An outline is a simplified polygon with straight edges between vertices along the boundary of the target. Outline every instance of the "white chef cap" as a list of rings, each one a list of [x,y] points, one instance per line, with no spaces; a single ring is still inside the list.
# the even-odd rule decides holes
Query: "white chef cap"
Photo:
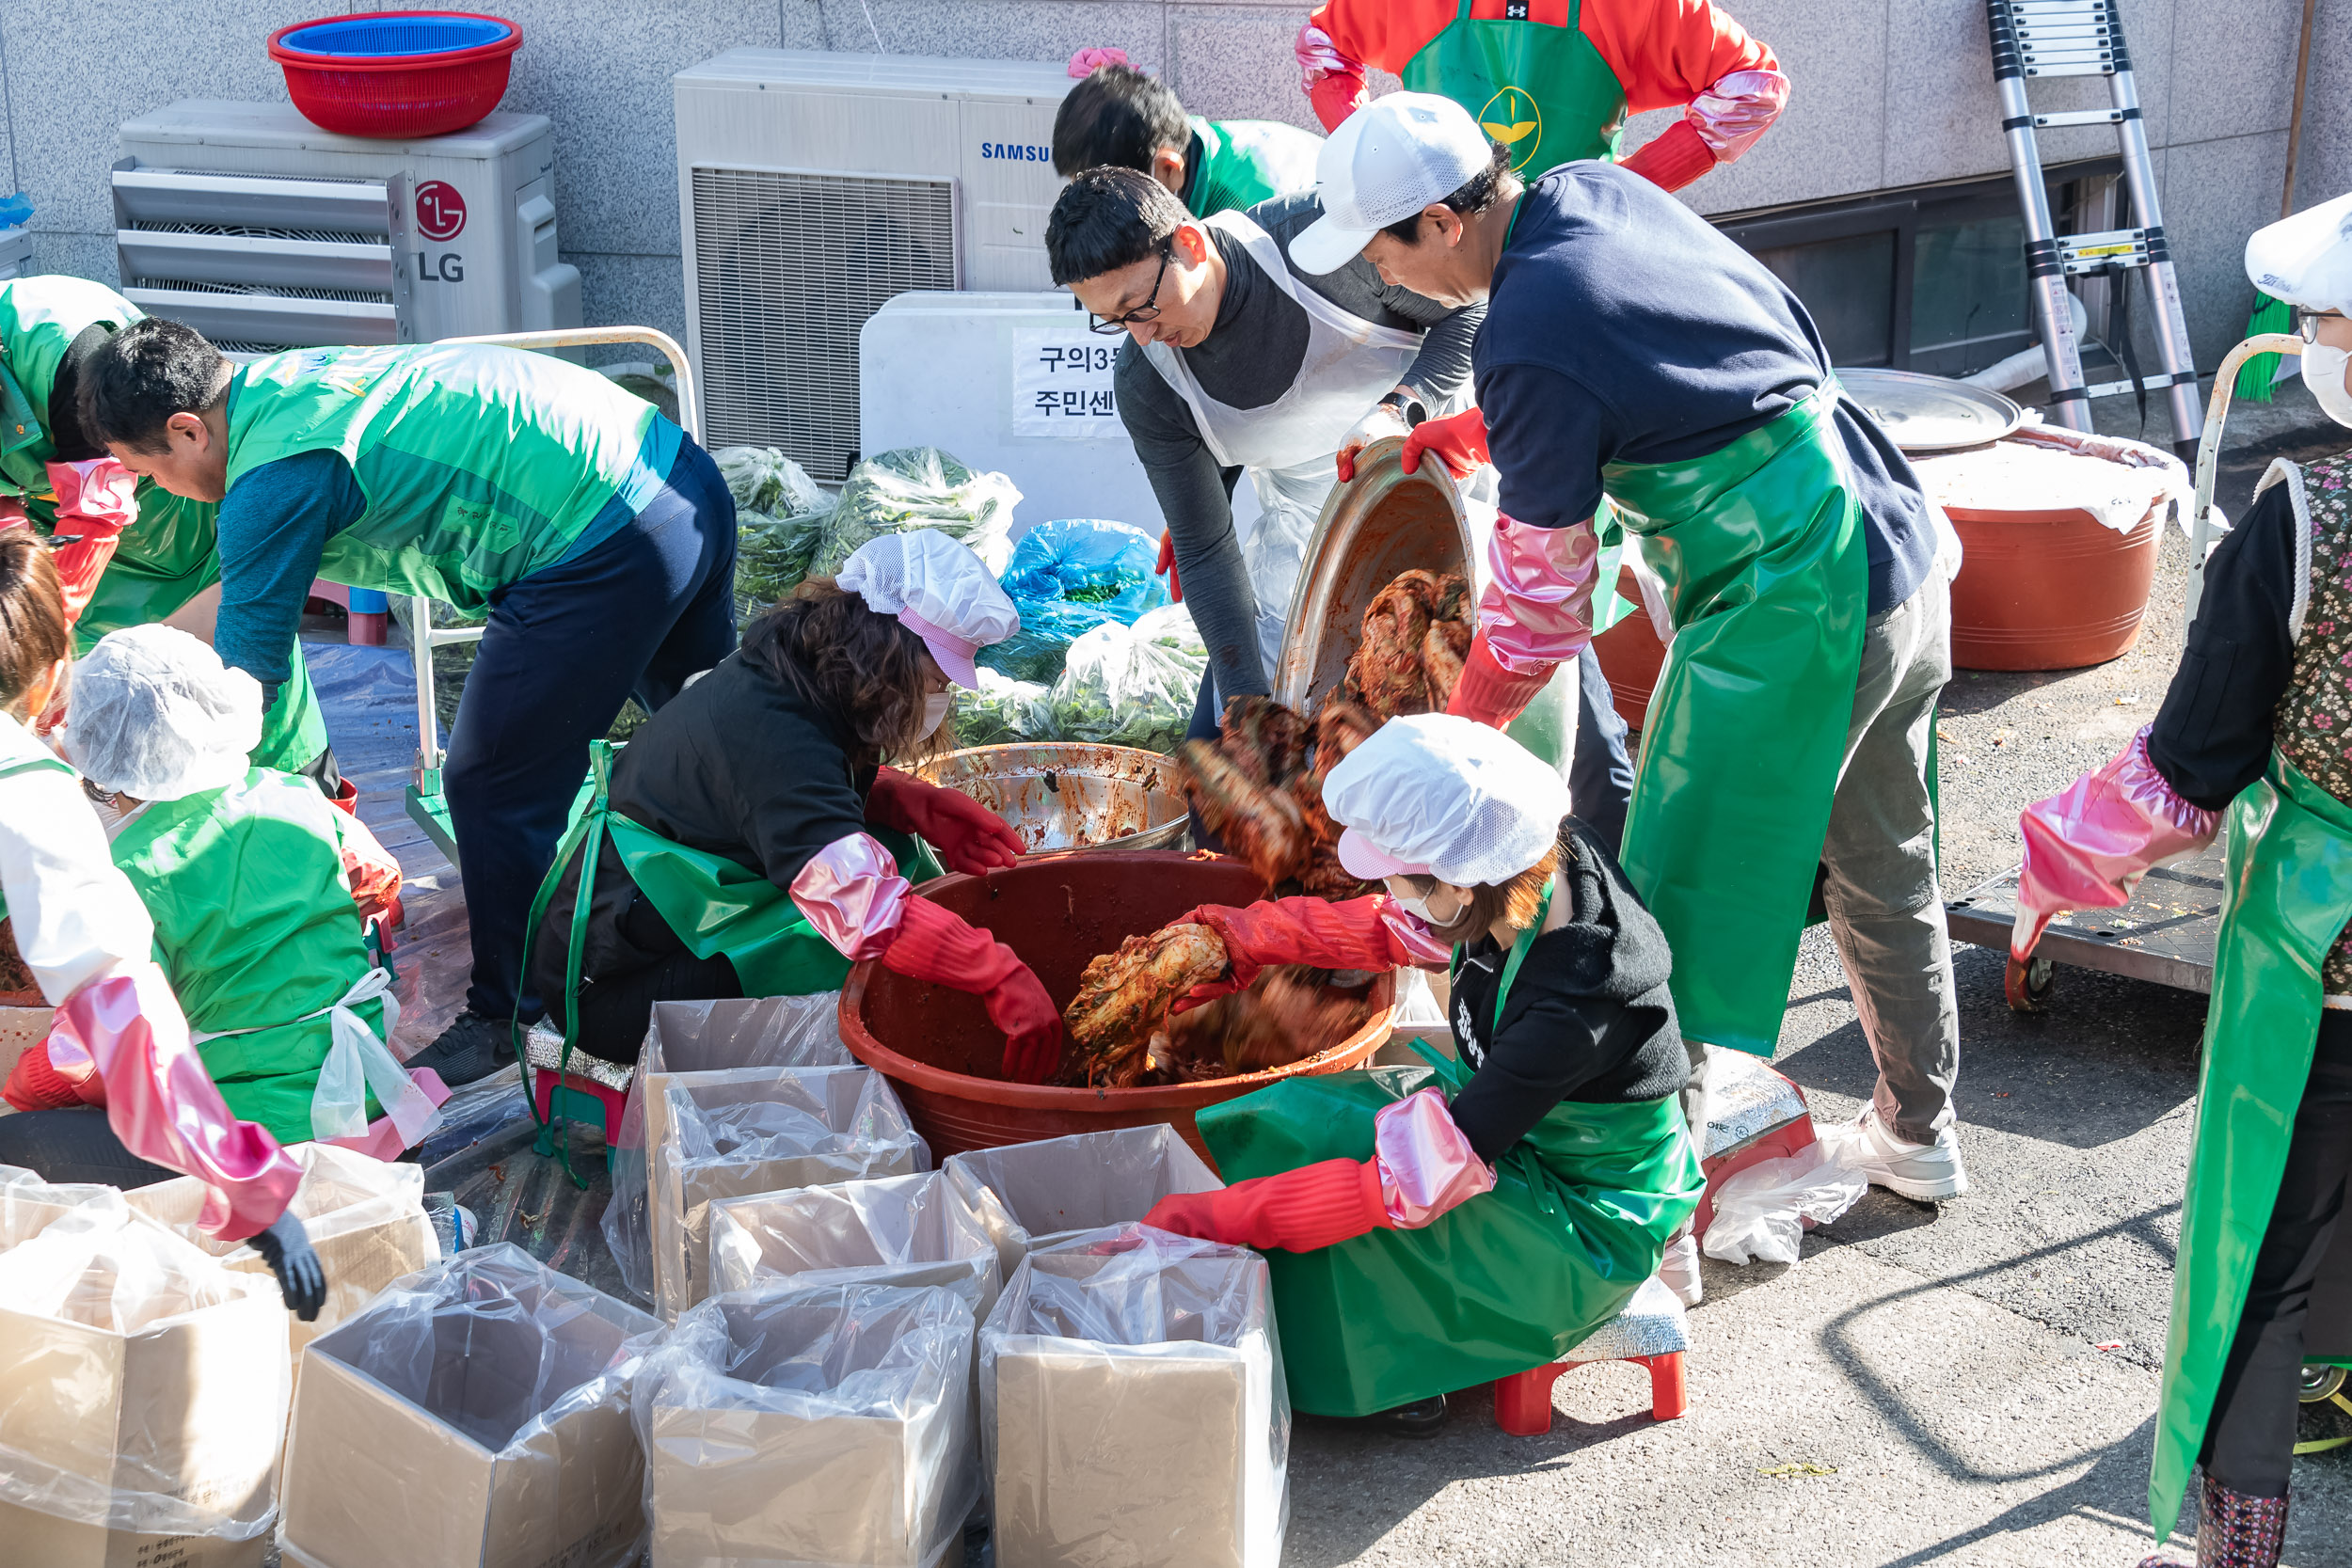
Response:
[[[2246,244],[2245,263],[2248,276],[2260,290],[2290,305],[2312,310],[2352,314],[2352,193],[2257,230]]]
[[[873,612],[894,616],[922,638],[943,671],[960,687],[977,689],[974,656],[980,647],[1001,641],[1020,627],[1018,612],[976,553],[943,532],[928,529],[881,535],[865,543],[850,555],[835,578],[842,589],[857,593]]]
[[[1499,731],[1466,718],[1430,714],[1392,719],[1333,768],[1323,789],[1326,808],[1346,830],[1338,846],[1339,859],[1350,873],[1368,881],[1396,874],[1431,876],[1458,887],[1502,883],[1537,863],[1556,842],[1571,800],[1557,771]]]
[[[62,745],[68,760],[99,789],[154,801],[174,800],[241,780],[250,766],[247,754],[261,738],[262,689],[250,674],[225,667],[213,648],[188,633],[158,624],[120,629],[104,637],[73,667]]]

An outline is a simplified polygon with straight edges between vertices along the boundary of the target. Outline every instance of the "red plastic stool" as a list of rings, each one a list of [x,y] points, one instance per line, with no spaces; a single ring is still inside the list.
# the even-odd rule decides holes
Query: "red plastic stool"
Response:
[[[627,1099],[625,1091],[617,1091],[587,1078],[536,1067],[532,1070],[534,1106],[538,1119],[543,1125],[552,1120],[558,1109],[557,1094],[564,1097],[559,1108],[567,1120],[600,1121],[608,1146],[617,1141]]]
[[[1496,1381],[1492,1388],[1496,1424],[1504,1432],[1516,1435],[1540,1435],[1549,1432],[1553,1422],[1552,1385],[1566,1371],[1594,1362],[1565,1361],[1543,1365]],[[1645,1367],[1650,1376],[1653,1418],[1661,1421],[1678,1418],[1689,1409],[1684,1353],[1677,1351],[1660,1354],[1624,1358],[1629,1363]]]
[[[1712,1220],[1716,1189],[1726,1178],[1765,1161],[1795,1155],[1817,1141],[1816,1131],[1801,1088],[1756,1058],[1720,1052],[1712,1060],[1724,1063],[1724,1070],[1745,1081],[1739,1085],[1740,1096],[1752,1106],[1771,1105],[1764,1114],[1785,1117],[1758,1133],[1733,1141],[1725,1139],[1722,1122],[1709,1126],[1707,1143],[1720,1147],[1701,1149],[1706,1190],[1692,1219],[1692,1235],[1703,1235]]]

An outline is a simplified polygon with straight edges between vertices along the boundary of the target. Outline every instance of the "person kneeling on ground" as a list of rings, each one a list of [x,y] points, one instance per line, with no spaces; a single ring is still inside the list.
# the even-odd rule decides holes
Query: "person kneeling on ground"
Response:
[[[262,726],[261,687],[192,635],[159,625],[111,632],[74,666],[62,745],[100,804],[113,857],[153,922],[153,949],[188,1017],[197,1052],[230,1113],[264,1127],[282,1145],[324,1136],[388,1160],[421,1140],[446,1091],[429,1072],[410,1080],[382,1043],[398,1017],[387,971],[374,967],[365,943],[367,911],[383,911],[398,884],[397,865],[362,824],[326,801],[305,777],[255,766],[247,755]],[[140,1187],[175,1174],[130,1150],[109,1127],[102,1085],[60,1070],[40,1044],[20,1057],[1,1093],[22,1114],[0,1119],[0,1163],[26,1165],[52,1180]],[[361,1058],[328,1071],[339,1036],[348,1036]]]
[[[1230,973],[1184,999],[1187,1006],[1245,986],[1268,963],[1374,970],[1453,962],[1452,1031],[1459,1063],[1435,1064],[1454,1097],[1432,1085],[1398,1098],[1391,1071],[1294,1078],[1200,1114],[1200,1131],[1232,1187],[1162,1199],[1144,1223],[1184,1235],[1268,1249],[1292,1400],[1301,1412],[1381,1417],[1395,1431],[1426,1436],[1444,1417],[1444,1394],[1553,1361],[1619,1312],[1699,1203],[1705,1179],[1677,1101],[1690,1070],[1668,987],[1671,961],[1664,937],[1613,859],[1576,817],[1556,770],[1500,733],[1464,718],[1428,715],[1392,720],[1333,768],[1324,792],[1348,871],[1389,891],[1336,905],[1304,897],[1190,912],[1225,944]]]
[[[581,856],[568,840],[543,895],[527,974],[575,1048],[610,1061],[634,1062],[655,1001],[811,993],[839,989],[851,962],[876,958],[894,972],[985,997],[990,1021],[1006,1035],[1005,1076],[1041,1083],[1060,1058],[1061,1020],[1040,982],[1013,951],[911,891],[906,875],[927,861],[909,834],[921,834],[955,870],[976,875],[1012,864],[1023,843],[1003,820],[970,798],[882,764],[916,762],[941,744],[957,686],[975,688],[974,652],[1015,632],[1019,615],[977,555],[940,531],[924,530],[872,539],[850,555],[835,579],[812,578],[751,626],[741,647],[640,729],[611,772],[608,808],[583,820],[596,848],[585,922],[576,918]]]

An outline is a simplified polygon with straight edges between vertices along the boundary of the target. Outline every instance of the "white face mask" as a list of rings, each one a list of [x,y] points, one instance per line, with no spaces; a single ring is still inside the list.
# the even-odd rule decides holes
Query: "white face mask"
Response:
[[[2306,343],[2301,355],[2301,375],[2322,410],[2337,424],[2352,428],[2352,393],[2345,386],[2346,362],[2352,361],[2352,352],[2319,342]]]
[[[954,704],[954,692],[949,691],[928,696],[924,705],[920,736],[927,737],[936,732],[951,713]]]

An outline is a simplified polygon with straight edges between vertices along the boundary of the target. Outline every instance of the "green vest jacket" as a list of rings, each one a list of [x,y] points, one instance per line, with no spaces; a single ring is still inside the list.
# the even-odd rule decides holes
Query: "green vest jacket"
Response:
[[[633,514],[663,484],[684,436],[678,427],[600,374],[548,356],[485,344],[299,350],[255,360],[231,380],[229,406],[229,484],[263,464],[314,450],[336,450],[350,464],[367,503],[359,519],[327,539],[319,576],[347,585],[437,597],[469,612],[485,609],[491,593],[571,554],[608,503],[617,499]]]
[[[1324,138],[1282,122],[1249,120],[1213,121],[1191,116],[1189,122],[1201,152],[1191,172],[1188,205],[1196,216],[1204,218],[1221,211],[1242,211],[1274,197],[1311,189],[1316,181],[1315,166]]]

